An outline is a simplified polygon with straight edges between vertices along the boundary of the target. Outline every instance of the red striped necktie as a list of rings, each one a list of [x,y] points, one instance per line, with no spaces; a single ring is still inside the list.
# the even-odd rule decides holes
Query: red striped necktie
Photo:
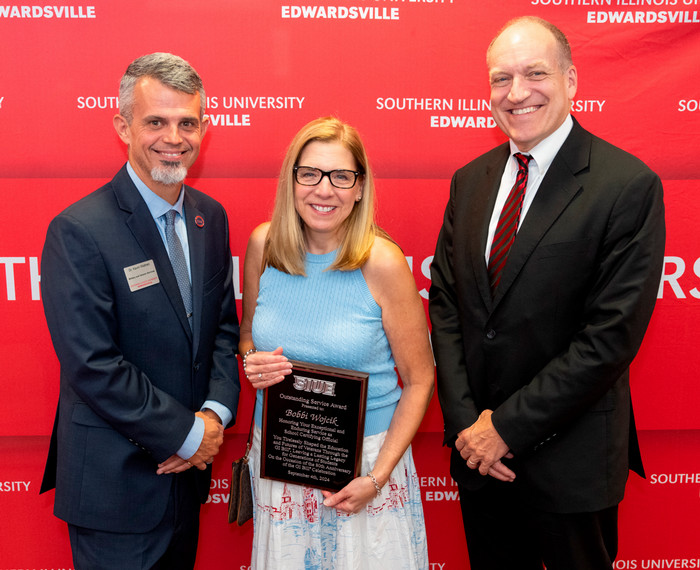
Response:
[[[500,215],[492,243],[488,265],[488,271],[492,293],[495,292],[500,282],[502,271],[504,267],[511,247],[515,239],[528,178],[528,164],[531,157],[516,152],[515,157],[518,162],[518,171],[515,183],[508,196]]]

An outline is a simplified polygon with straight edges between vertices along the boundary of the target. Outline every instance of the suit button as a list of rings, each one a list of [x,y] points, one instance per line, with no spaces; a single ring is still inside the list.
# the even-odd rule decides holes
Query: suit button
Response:
[[[491,340],[495,338],[496,336],[496,331],[492,329],[489,329],[486,334],[486,337]]]
[[[200,363],[198,362],[193,365],[194,371],[198,371],[200,367]]]

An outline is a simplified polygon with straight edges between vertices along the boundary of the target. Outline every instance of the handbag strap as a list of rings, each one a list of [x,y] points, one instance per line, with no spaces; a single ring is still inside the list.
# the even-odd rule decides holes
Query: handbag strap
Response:
[[[252,441],[254,421],[255,411],[255,405],[252,413],[248,438],[245,453],[243,459],[247,464],[250,450],[252,445]]]

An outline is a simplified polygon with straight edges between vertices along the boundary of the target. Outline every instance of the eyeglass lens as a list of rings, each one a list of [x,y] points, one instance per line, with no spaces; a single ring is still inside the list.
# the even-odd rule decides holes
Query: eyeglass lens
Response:
[[[302,185],[313,186],[318,185],[324,176],[328,176],[332,185],[339,188],[352,188],[355,184],[357,177],[357,173],[351,170],[338,169],[328,172],[323,171],[317,168],[312,167],[298,166],[295,171],[295,177],[297,182]]]

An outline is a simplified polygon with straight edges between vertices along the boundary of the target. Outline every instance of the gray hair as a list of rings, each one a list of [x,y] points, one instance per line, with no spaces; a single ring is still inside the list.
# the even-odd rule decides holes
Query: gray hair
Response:
[[[201,78],[193,67],[186,61],[180,57],[169,53],[158,52],[140,57],[133,61],[128,67],[121,79],[119,91],[119,101],[120,113],[130,125],[133,118],[134,90],[137,83],[142,77],[151,77],[156,79],[164,85],[175,90],[191,94],[200,93],[200,118],[204,115],[206,106],[206,97]]]

